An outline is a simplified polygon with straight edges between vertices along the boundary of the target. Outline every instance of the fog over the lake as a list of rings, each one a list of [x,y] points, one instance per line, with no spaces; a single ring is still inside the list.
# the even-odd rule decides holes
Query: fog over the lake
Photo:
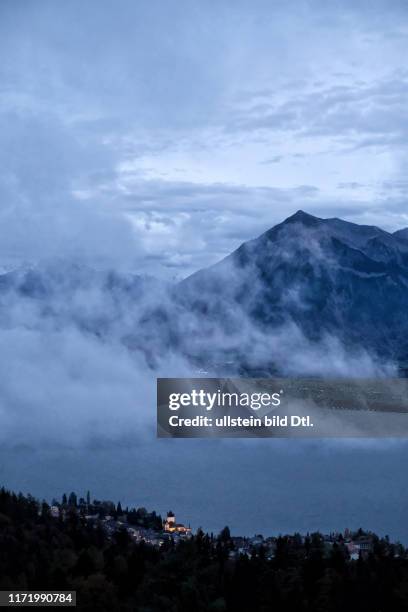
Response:
[[[213,264],[301,208],[320,217],[337,217],[394,231],[408,226],[407,200],[408,72],[401,63],[408,47],[407,8],[403,1],[309,2],[160,2],[100,1],[57,3],[45,0],[18,3],[6,0],[0,7],[0,269],[5,279],[0,289],[0,484],[49,499],[72,489],[165,512],[171,507],[184,521],[214,531],[229,523],[234,532],[329,530],[363,526],[408,541],[405,514],[408,503],[404,474],[408,445],[402,441],[156,440],[156,376],[197,376],[201,366],[188,357],[213,355],[206,373],[215,375],[228,350],[243,353],[251,367],[258,368],[273,358],[288,376],[393,376],[396,365],[364,346],[349,348],[332,332],[312,341],[290,317],[274,329],[260,329],[243,311],[232,312],[228,331],[219,321],[202,319],[175,299],[174,286],[193,272]],[[294,290],[286,295],[289,304],[302,299]],[[225,279],[233,293],[236,284],[233,271]],[[261,279],[251,276],[254,297]]]

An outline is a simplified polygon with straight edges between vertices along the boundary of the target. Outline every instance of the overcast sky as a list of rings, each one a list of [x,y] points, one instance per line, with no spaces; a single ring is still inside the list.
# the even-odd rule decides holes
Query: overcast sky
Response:
[[[407,189],[408,85],[408,6],[405,0],[280,1],[164,0],[79,1],[1,0],[0,11],[0,264],[58,256],[81,258],[169,278],[179,278],[218,259],[300,208],[320,216],[339,216],[352,221],[379,225],[391,231],[408,225]]]

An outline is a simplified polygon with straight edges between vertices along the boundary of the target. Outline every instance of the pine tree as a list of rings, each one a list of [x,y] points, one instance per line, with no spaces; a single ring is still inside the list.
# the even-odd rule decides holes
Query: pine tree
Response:
[[[75,507],[77,506],[77,495],[74,493],[76,492],[71,492],[69,496],[68,501],[69,505]]]

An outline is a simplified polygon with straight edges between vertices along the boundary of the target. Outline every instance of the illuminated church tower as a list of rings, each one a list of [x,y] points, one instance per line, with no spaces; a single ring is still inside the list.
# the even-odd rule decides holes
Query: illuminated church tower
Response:
[[[174,532],[176,528],[175,517],[174,513],[170,510],[167,514],[167,518],[164,522],[164,530],[170,532]]]

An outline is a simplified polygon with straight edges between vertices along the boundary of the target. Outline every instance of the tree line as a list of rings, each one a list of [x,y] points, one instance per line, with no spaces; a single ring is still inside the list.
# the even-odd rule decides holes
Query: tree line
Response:
[[[77,590],[78,609],[86,610],[154,612],[290,612],[342,612],[346,609],[352,612],[402,612],[408,610],[408,552],[401,546],[394,547],[388,540],[374,537],[372,551],[356,560],[351,560],[342,542],[335,542],[327,552],[322,536],[317,533],[305,538],[298,536],[277,537],[274,555],[269,558],[263,546],[255,547],[250,554],[238,554],[228,527],[215,537],[200,530],[192,537],[176,543],[170,539],[159,548],[133,541],[125,528],[108,535],[99,522],[88,522],[76,511],[67,512],[65,517],[52,518],[47,505],[32,498],[0,489],[0,590]]]

